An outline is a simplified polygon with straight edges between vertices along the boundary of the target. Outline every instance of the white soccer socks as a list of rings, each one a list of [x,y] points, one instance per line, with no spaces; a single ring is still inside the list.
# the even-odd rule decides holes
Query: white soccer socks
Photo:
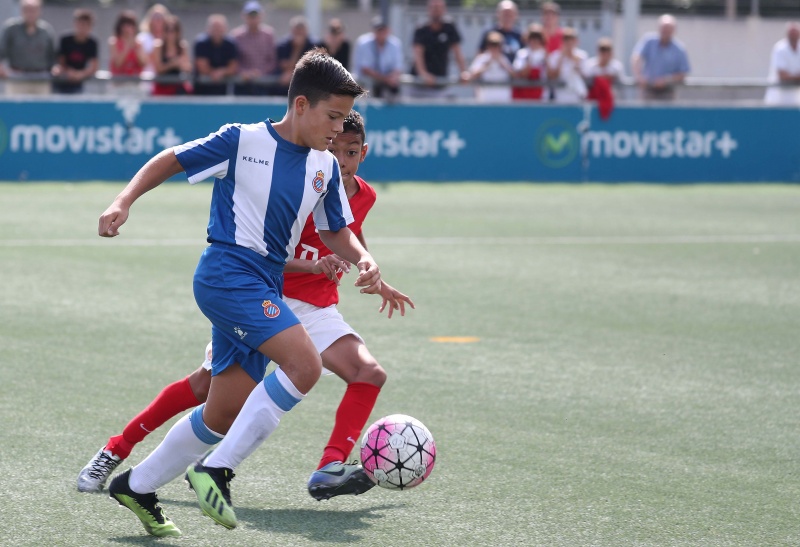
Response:
[[[281,369],[279,367],[254,388],[223,441],[208,457],[203,465],[210,467],[234,469],[268,438],[277,427],[282,416],[299,402],[304,397]]]

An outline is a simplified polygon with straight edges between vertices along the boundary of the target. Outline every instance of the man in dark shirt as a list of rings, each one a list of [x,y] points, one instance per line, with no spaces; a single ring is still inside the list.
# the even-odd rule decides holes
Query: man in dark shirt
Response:
[[[463,74],[467,68],[460,45],[461,37],[456,27],[450,22],[445,20],[446,8],[444,0],[428,0],[428,7],[429,21],[415,30],[413,41],[413,47],[414,61],[411,72],[422,80],[422,86],[413,88],[413,95],[426,97],[441,96],[445,87],[437,83],[437,78],[444,78],[448,76],[449,56],[452,50],[459,68],[459,74]]]
[[[194,88],[194,93],[200,95],[224,95],[228,92],[226,80],[236,75],[238,71],[238,51],[234,42],[227,36],[228,26],[226,16],[219,14],[211,14],[207,22],[207,34],[199,36],[194,47],[196,82]]]
[[[271,89],[269,94],[282,96],[288,94],[288,87],[297,62],[303,54],[317,46],[315,42],[309,37],[308,25],[305,17],[299,15],[291,18],[289,23],[290,34],[277,43],[277,51],[279,84]]]
[[[487,50],[487,38],[490,32],[494,31],[500,33],[503,37],[504,41],[502,49],[509,61],[513,63],[516,53],[522,46],[523,40],[517,26],[517,22],[519,14],[517,4],[512,0],[502,0],[498,3],[496,11],[497,25],[492,29],[486,30],[482,36],[480,43],[480,52]]]
[[[82,91],[84,81],[94,75],[98,67],[98,43],[91,35],[94,20],[94,13],[87,9],[79,9],[74,12],[73,20],[74,24],[74,33],[65,35],[61,38],[57,56],[57,63],[53,69],[53,74],[56,79],[53,84],[54,91],[60,93],[78,93]]]

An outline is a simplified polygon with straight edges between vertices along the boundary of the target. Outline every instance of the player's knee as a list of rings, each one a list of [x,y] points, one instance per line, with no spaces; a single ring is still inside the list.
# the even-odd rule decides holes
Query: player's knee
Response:
[[[207,399],[211,381],[211,372],[201,367],[188,376],[189,384],[192,391],[198,402],[202,403],[206,401]]]
[[[385,383],[387,378],[387,374],[377,361],[370,359],[360,365],[358,372],[354,381],[368,383],[381,388]]]
[[[291,359],[284,363],[279,364],[281,368],[287,376],[301,393],[308,393],[320,377],[322,370],[322,363],[319,354],[314,351],[309,353],[300,352]]]

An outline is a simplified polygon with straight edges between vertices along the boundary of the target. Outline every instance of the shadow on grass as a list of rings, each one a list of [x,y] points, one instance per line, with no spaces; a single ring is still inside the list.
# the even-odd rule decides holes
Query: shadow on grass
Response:
[[[331,543],[349,543],[362,539],[362,532],[367,530],[372,526],[371,521],[385,517],[380,512],[385,510],[403,508],[404,503],[378,505],[356,510],[328,509],[261,509],[236,506],[235,511],[240,525],[270,533],[279,533],[300,536],[309,541]],[[150,536],[122,536],[108,539],[113,542],[136,545],[148,545],[155,544],[160,540]],[[171,506],[197,507],[196,503],[186,501],[165,499],[165,504]],[[213,526],[212,520],[208,519],[208,525]]]

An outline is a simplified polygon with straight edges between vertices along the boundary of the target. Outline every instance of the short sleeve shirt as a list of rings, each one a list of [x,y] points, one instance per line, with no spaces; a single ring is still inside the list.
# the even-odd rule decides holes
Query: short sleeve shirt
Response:
[[[283,139],[272,126],[272,120],[255,124],[229,124],[206,137],[175,147],[173,151],[192,184],[214,177],[210,218],[207,231],[208,242],[240,246],[253,250],[279,266],[284,265],[288,257],[292,256],[308,217],[312,214],[316,229],[337,231],[354,221],[340,177],[338,162],[332,154],[297,145]]]
[[[439,30],[435,30],[429,25],[425,25],[417,28],[414,33],[413,44],[422,46],[424,50],[424,60],[427,71],[435,76],[444,77],[448,75],[448,71],[449,55],[451,47],[461,42],[461,37],[455,25],[449,22],[444,22]],[[416,67],[412,67],[412,74],[416,74]]]
[[[213,69],[222,68],[228,66],[230,62],[236,60],[238,56],[238,52],[236,44],[226,36],[220,44],[214,44],[208,36],[203,36],[195,43],[194,50],[195,59],[200,58],[206,58]],[[195,85],[195,93],[199,94],[214,95],[216,94],[225,95],[227,88],[226,84],[201,84],[199,83]]]
[[[691,72],[687,53],[683,44],[674,39],[665,45],[661,43],[658,35],[653,32],[644,36],[634,49],[634,54],[638,54],[644,62],[642,74],[648,82],[676,74],[685,74]]]

